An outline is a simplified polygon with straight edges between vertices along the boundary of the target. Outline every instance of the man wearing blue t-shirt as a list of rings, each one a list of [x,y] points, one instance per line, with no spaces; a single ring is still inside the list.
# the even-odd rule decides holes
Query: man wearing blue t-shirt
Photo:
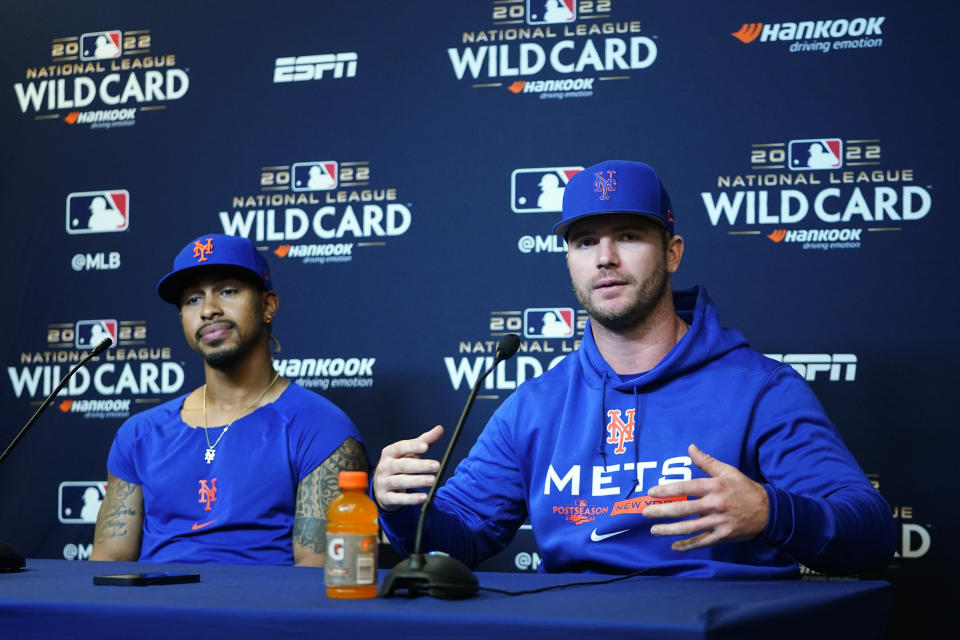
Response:
[[[356,427],[341,410],[320,396],[278,376],[271,358],[271,325],[280,304],[265,260],[248,239],[211,233],[191,241],[174,259],[174,269],[157,284],[160,297],[178,307],[186,341],[204,360],[205,384],[189,393],[131,417],[118,430],[108,458],[108,488],[97,518],[92,559],[322,566],[325,558],[326,509],[339,492],[336,480],[340,470],[367,470],[366,456]]]
[[[869,482],[804,380],[791,368],[751,350],[740,332],[721,326],[716,308],[702,287],[673,292],[669,276],[680,266],[685,243],[674,231],[674,215],[665,189],[651,166],[636,162],[606,161],[572,176],[563,195],[562,218],[553,229],[568,241],[567,263],[577,299],[590,316],[580,348],[544,374],[523,384],[498,408],[466,459],[437,494],[426,522],[422,550],[442,550],[472,566],[505,547],[524,520],[530,520],[542,560],[541,571],[647,572],[654,574],[727,578],[796,576],[799,563],[825,572],[853,572],[884,564],[893,556],[896,531],[888,504]],[[444,432],[439,426],[415,438],[385,447],[373,480],[384,531],[397,548],[409,553],[421,502],[440,465],[422,457]]]

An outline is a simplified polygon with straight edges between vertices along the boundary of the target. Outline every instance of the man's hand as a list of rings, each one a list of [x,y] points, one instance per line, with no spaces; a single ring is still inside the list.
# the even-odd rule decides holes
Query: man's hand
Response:
[[[431,445],[438,441],[443,435],[443,427],[439,425],[413,439],[400,441],[389,445],[383,449],[380,460],[376,467],[373,484],[375,498],[380,507],[386,511],[393,511],[403,506],[420,504],[426,501],[426,494],[422,492],[407,492],[407,490],[431,487],[435,479],[435,474],[439,469],[439,461],[421,458]]]
[[[650,488],[648,495],[659,498],[678,496],[696,496],[700,499],[647,506],[642,513],[646,518],[680,518],[693,515],[698,517],[674,523],[653,525],[651,533],[658,536],[683,536],[697,534],[690,538],[673,542],[672,550],[687,551],[727,541],[754,539],[763,532],[767,524],[769,513],[768,496],[763,486],[750,479],[736,468],[712,457],[691,444],[687,450],[694,463],[712,477],[670,483]]]

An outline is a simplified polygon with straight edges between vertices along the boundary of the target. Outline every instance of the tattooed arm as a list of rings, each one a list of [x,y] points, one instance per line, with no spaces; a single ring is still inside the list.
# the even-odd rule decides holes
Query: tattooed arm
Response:
[[[140,486],[120,479],[108,472],[108,484],[106,494],[97,516],[95,531],[94,546],[90,560],[125,561],[137,560],[140,555],[143,515],[143,498]]]
[[[363,448],[357,440],[348,437],[328,458],[300,482],[297,493],[297,504],[293,532],[293,548],[295,564],[305,566],[323,566],[325,561],[326,541],[327,510],[332,500],[339,496],[338,475],[340,471],[367,471],[367,461]]]

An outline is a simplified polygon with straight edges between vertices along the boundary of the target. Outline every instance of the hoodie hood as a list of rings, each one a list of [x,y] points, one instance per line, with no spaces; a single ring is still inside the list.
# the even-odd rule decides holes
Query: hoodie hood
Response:
[[[690,289],[674,291],[673,297],[676,313],[691,326],[684,336],[654,368],[626,382],[621,382],[619,377],[601,355],[592,336],[592,320],[588,321],[578,353],[585,382],[592,388],[613,390],[632,393],[662,383],[700,368],[735,349],[748,346],[747,340],[739,331],[720,326],[718,312],[704,287],[696,286]]]

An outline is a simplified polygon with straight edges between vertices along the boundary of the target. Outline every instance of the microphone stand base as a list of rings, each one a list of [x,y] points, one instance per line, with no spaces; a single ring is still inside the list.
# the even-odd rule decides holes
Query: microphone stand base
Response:
[[[436,598],[449,599],[463,599],[476,596],[479,587],[478,580],[470,569],[456,558],[443,554],[428,553],[430,554],[414,554],[397,564],[386,577],[380,591],[380,597],[391,597],[397,591],[406,589],[408,597],[418,597],[423,591]]]
[[[0,540],[0,573],[21,571],[26,567],[25,559],[8,544]]]

